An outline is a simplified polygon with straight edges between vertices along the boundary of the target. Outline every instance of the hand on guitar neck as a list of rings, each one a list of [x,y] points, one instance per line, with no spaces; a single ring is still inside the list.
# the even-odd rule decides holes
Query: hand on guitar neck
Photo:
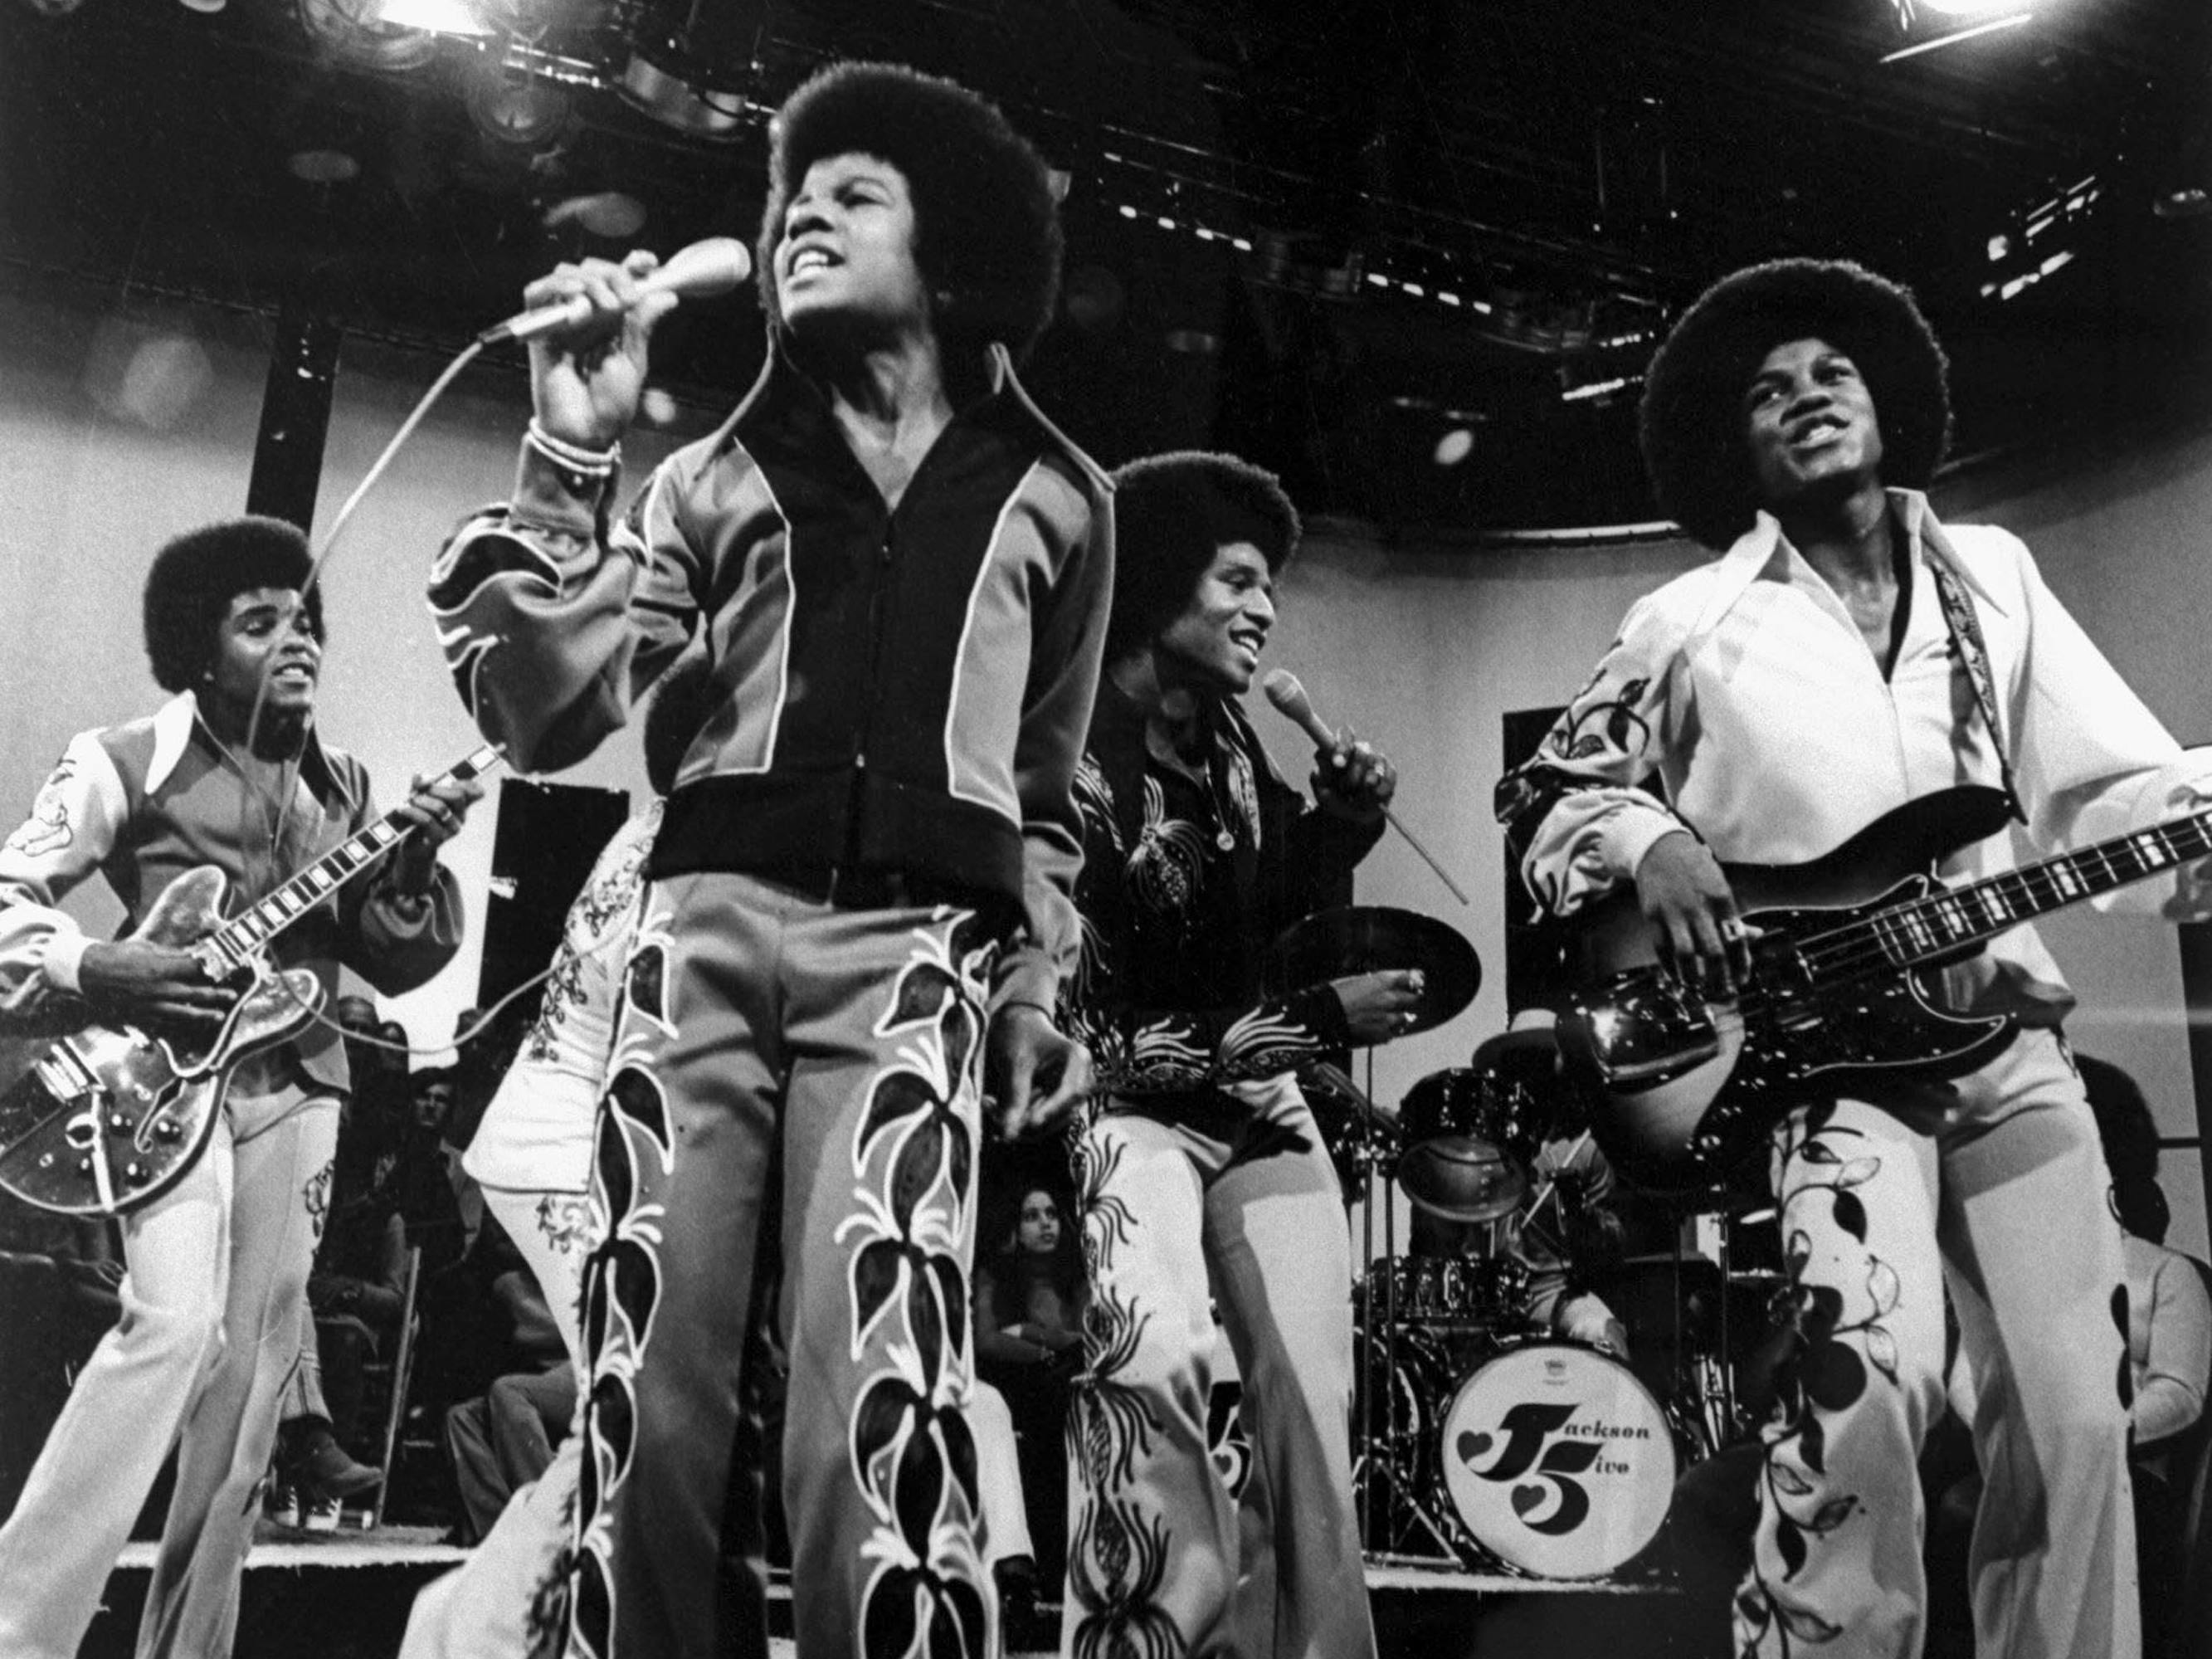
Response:
[[[1751,931],[1743,924],[1729,880],[1708,848],[1688,830],[1671,831],[1650,845],[1634,873],[1638,907],[1650,927],[1662,962],[1679,981],[1717,1000],[1734,999],[1752,975]]]
[[[88,945],[79,963],[78,978],[81,994],[104,1022],[134,1025],[161,1036],[185,1036],[210,1034],[235,1000],[237,993],[210,979],[199,958],[191,951],[132,938],[116,941]]]

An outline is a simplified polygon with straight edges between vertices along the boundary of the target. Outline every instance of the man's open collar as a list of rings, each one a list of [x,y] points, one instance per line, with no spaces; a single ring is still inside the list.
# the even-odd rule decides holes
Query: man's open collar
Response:
[[[802,442],[811,441],[830,420],[829,406],[818,390],[792,360],[781,334],[771,328],[766,360],[756,381],[716,434],[717,451],[741,443],[750,450],[757,450],[761,435],[775,425],[796,428]],[[1072,463],[1097,492],[1112,493],[1111,477],[1036,406],[1017,374],[1012,356],[1004,345],[994,342],[988,347],[984,372],[990,396],[1005,398],[1007,404],[1047,447],[1057,450]]]
[[[159,788],[171,775],[191,743],[196,730],[203,726],[195,694],[189,690],[178,694],[159,709],[152,719],[155,743],[144,785],[149,794]],[[319,799],[339,799],[350,808],[356,805],[345,781],[332,767],[312,726],[301,757],[301,775]],[[221,752],[210,730],[206,738],[211,750]]]
[[[1783,549],[1779,521],[1762,508],[1754,523],[1723,556],[1713,587],[1690,631],[1691,639],[1699,638],[1718,625]],[[1939,559],[1966,584],[1978,601],[2002,616],[2006,607],[1955,550],[1923,491],[1893,487],[1886,492],[1902,529],[1929,556]]]

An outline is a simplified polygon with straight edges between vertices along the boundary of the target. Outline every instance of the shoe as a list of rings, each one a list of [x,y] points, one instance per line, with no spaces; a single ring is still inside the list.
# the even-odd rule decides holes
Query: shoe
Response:
[[[343,1507],[342,1500],[337,1496],[325,1492],[317,1495],[305,1505],[301,1524],[307,1532],[335,1533],[339,1528]]]
[[[301,1522],[301,1504],[298,1486],[289,1480],[279,1478],[272,1480],[264,1502],[264,1513],[271,1524],[296,1528]]]
[[[325,1430],[303,1447],[291,1467],[292,1476],[300,1485],[319,1489],[319,1492],[339,1499],[356,1496],[378,1486],[383,1478],[380,1471],[351,1457]]]

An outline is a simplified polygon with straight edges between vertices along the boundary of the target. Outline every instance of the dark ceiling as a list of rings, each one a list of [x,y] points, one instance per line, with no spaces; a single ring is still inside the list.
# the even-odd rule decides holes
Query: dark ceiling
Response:
[[[663,250],[757,222],[767,113],[812,66],[830,56],[889,57],[951,75],[994,95],[1069,178],[1067,301],[1031,366],[1039,397],[1103,460],[1194,442],[1234,447],[1281,470],[1304,505],[1428,532],[1616,525],[1651,518],[1633,447],[1634,380],[1667,319],[1716,274],[1776,253],[1847,254],[1914,283],[1954,349],[1966,453],[2071,439],[2081,426],[2202,408],[2212,222],[2152,211],[2192,165],[2212,186],[2212,7],[2203,0],[2037,0],[2028,22],[1884,64],[1963,24],[1911,0],[1352,0],[1318,8],[1241,0],[481,0],[503,32],[473,42],[356,22],[381,0],[234,0],[211,15],[164,0],[0,0],[0,281],[89,280],[268,310],[289,303],[362,333],[455,343],[514,307],[521,283],[559,258],[615,250],[575,223],[576,199],[619,189],[647,209],[635,240]],[[758,363],[757,315],[744,300],[679,312],[657,342],[656,373],[689,396],[726,401]],[[719,136],[690,135],[623,95],[647,64],[698,88]],[[352,155],[357,178],[312,184],[287,167],[302,149]]]

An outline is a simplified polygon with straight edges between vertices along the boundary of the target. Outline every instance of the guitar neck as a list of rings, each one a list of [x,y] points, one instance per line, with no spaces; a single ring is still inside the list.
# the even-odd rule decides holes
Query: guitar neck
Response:
[[[396,810],[356,832],[297,872],[254,905],[227,922],[198,947],[215,957],[220,971],[226,974],[260,954],[276,936],[391,850],[409,831]],[[426,787],[468,781],[485,773],[504,757],[504,745],[489,744],[475,752]]]
[[[2098,843],[1879,911],[1850,925],[1819,935],[1817,955],[1825,956],[1831,946],[1846,947],[1847,957],[1864,958],[1855,946],[1875,945],[1887,967],[1908,969],[1960,951],[2033,918],[2119,889],[2212,854],[2212,808]]]

